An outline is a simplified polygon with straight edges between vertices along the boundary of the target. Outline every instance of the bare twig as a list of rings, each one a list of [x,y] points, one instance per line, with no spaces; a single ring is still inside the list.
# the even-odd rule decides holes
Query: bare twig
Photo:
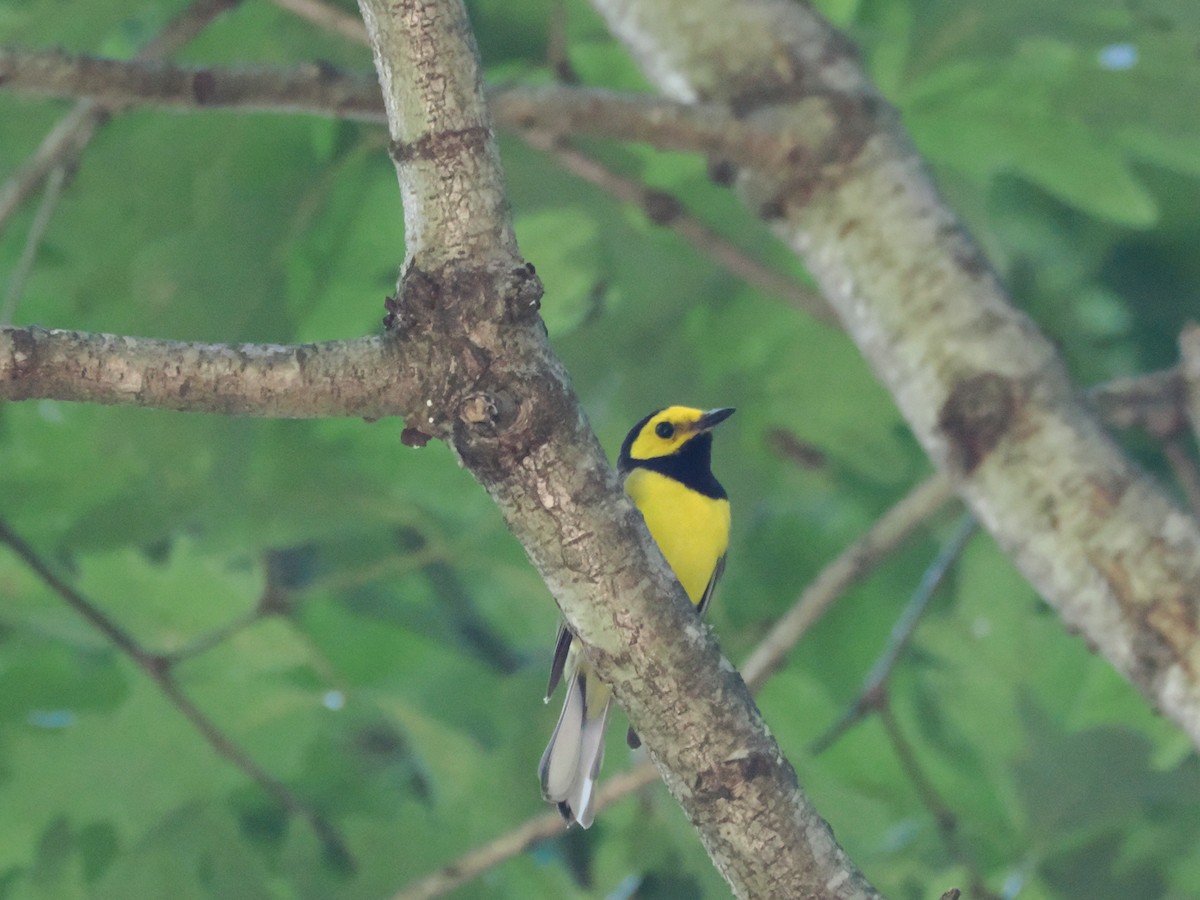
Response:
[[[307,64],[289,68],[244,67],[238,68],[179,66],[159,60],[121,60],[68,54],[55,50],[27,51],[0,49],[0,82],[6,89],[53,97],[84,97],[104,108],[128,107],[133,104],[149,104],[178,109],[232,109],[245,112],[271,112],[281,114],[307,114],[381,123],[385,120],[377,79],[367,72],[340,72],[326,65]]]
[[[365,81],[362,73],[343,73],[329,66],[304,66],[288,70],[239,70],[214,67],[187,67],[149,60],[121,61],[68,55],[57,51],[0,51],[0,82],[5,89],[67,97],[103,97],[105,103],[123,106],[139,102],[179,108],[214,108],[355,118],[368,121],[382,121],[378,87]],[[578,134],[647,143],[660,149],[703,153],[712,159],[776,170],[786,170],[790,159],[805,152],[807,136],[802,133],[781,134],[736,117],[719,104],[681,103],[662,98],[563,85],[509,86],[489,92],[492,115],[500,127],[556,134]],[[51,156],[46,168],[62,159],[60,146]]]
[[[953,498],[953,490],[948,479],[935,474],[917,486],[878,520],[865,535],[845,550],[811,582],[793,607],[780,619],[741,667],[743,677],[755,691],[782,665],[793,646],[849,586],[864,576],[908,538],[935,513]]]
[[[865,678],[858,695],[840,719],[812,743],[810,753],[815,756],[822,753],[868,713],[878,708],[886,693],[886,684],[934,594],[978,527],[973,517],[968,514],[927,569],[900,617],[895,622],[882,653]]]
[[[196,729],[216,753],[240,770],[286,810],[309,823],[332,860],[342,866],[353,865],[349,848],[330,822],[283,783],[267,772],[193,703],[184,693],[173,675],[168,658],[146,651],[134,638],[94,603],[60,578],[34,550],[4,522],[0,519],[0,542],[8,546],[42,582],[140,668],[178,710]]]
[[[712,229],[694,215],[678,200],[666,192],[654,189],[617,173],[550,134],[538,131],[525,131],[521,134],[528,144],[553,156],[567,171],[607,192],[622,202],[640,207],[649,220],[678,234],[704,255],[714,260],[733,274],[767,294],[785,299],[797,308],[823,323],[838,326],[836,316],[820,296],[764,264]]]
[[[55,126],[29,160],[0,189],[0,234],[18,208],[25,203],[51,171],[61,166],[72,168],[79,155],[110,110],[92,100],[83,100]],[[135,60],[147,60],[165,57],[192,40],[214,19],[237,4],[240,0],[195,0],[168,24],[163,31],[143,47],[136,56]]]
[[[905,540],[952,498],[947,483],[937,475],[918,486],[879,519],[867,533],[826,566],[799,598],[793,610],[802,609],[806,613],[782,632],[778,625],[755,649],[742,669],[746,682],[757,691],[778,668],[787,652],[819,618],[817,610],[824,611],[856,581],[864,577],[901,546]],[[399,891],[393,900],[424,900],[456,888],[490,868],[522,852],[538,841],[561,833],[564,829],[561,817],[554,812],[531,819],[504,835],[467,853]],[[643,763],[626,772],[608,779],[599,789],[597,804],[598,811],[656,780],[657,772],[651,764]]]
[[[99,105],[90,100],[83,100],[56,124],[43,140],[31,158],[0,187],[0,233],[2,233],[13,215],[37,190],[48,173],[58,168],[72,168],[79,153],[87,144],[104,116]]]
[[[459,857],[452,862],[405,886],[393,896],[393,900],[427,900],[448,892],[472,880],[494,866],[519,854],[538,842],[562,833],[567,827],[558,812],[549,812],[528,820],[517,828]],[[595,802],[597,813],[611,805],[617,800],[658,780],[658,772],[652,764],[646,762],[607,780],[600,788]]]
[[[1000,900],[999,896],[989,889],[977,864],[972,855],[963,844],[958,834],[956,813],[943,798],[926,774],[915,751],[899,727],[885,694],[876,707],[888,738],[904,770],[933,819],[948,853],[971,874],[971,896],[980,900]]]
[[[320,0],[273,0],[277,6],[306,20],[324,30],[335,33],[352,42],[369,48],[369,43],[366,30],[360,17],[353,15]]]
[[[250,627],[263,619],[265,614],[261,607],[255,607],[227,622],[211,629],[188,643],[172,651],[163,653],[161,657],[169,666],[173,667],[187,660],[204,654],[220,645],[238,633]]]
[[[63,165],[53,169],[46,181],[45,191],[32,222],[20,257],[10,276],[4,301],[0,308],[0,327],[11,324],[24,291],[25,285],[32,268],[67,179],[67,170]]]

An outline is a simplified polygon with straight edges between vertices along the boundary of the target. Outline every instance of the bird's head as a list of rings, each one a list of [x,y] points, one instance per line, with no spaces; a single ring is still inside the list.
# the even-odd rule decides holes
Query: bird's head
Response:
[[[619,467],[626,469],[642,461],[679,454],[691,441],[702,435],[707,435],[717,425],[733,414],[734,408],[720,408],[706,411],[682,406],[672,406],[651,413],[633,427],[625,439],[620,452]]]

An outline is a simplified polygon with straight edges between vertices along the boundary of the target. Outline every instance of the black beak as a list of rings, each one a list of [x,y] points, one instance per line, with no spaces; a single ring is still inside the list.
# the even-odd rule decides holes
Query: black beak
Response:
[[[696,423],[695,427],[697,431],[708,431],[731,416],[735,412],[735,408],[718,408],[705,412]]]

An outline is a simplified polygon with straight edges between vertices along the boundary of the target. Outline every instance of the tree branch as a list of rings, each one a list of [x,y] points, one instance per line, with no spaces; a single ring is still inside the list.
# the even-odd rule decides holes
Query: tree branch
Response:
[[[600,675],[612,688],[717,865],[740,896],[780,891],[798,897],[835,887],[838,897],[875,897],[798,788],[794,773],[767,732],[744,684],[720,654],[707,629],[696,627],[694,611],[655,547],[591,433],[536,314],[539,285],[517,255],[472,39],[460,0],[361,0],[379,71],[406,217],[407,261],[393,312],[393,334],[399,343],[436,336],[430,370],[446,375],[424,418],[433,434],[447,437],[462,461],[487,489],[548,586]]]
[[[66,54],[60,51],[31,51],[0,49],[0,88],[45,96],[92,99],[122,106],[141,103],[180,109],[214,109],[313,115],[383,122],[385,118],[377,83],[359,74],[316,65],[283,70],[264,68],[187,67],[153,60],[116,60]],[[646,95],[632,95],[591,88],[549,85],[532,87],[509,86],[489,92],[491,112],[499,126],[554,135],[579,134],[647,143],[660,149],[700,152],[716,160],[776,169],[804,150],[804,132],[781,135],[739,120],[726,109],[716,104],[686,104]]]
[[[767,294],[781,298],[822,323],[836,327],[840,324],[832,311],[819,295],[762,263],[708,226],[674,197],[616,173],[585,154],[542,132],[528,130],[523,137],[529,145],[553,156],[566,171],[606,191],[621,202],[639,207],[651,222],[671,230],[686,240],[703,255],[714,260],[734,275]]]
[[[78,155],[88,143],[96,128],[111,111],[109,107],[91,100],[83,100],[62,119],[42,142],[32,158],[0,188],[0,232],[2,232],[15,211],[29,199],[48,174],[57,167],[73,168]],[[195,0],[138,52],[135,59],[141,61],[161,58],[169,55],[192,40],[217,17],[237,4],[241,0]],[[5,81],[3,66],[0,66],[0,85]]]
[[[914,488],[886,513],[863,535],[825,566],[798,598],[787,616],[759,643],[741,669],[748,685],[756,692],[777,671],[792,648],[830,606],[854,584],[878,567],[953,497],[947,478],[936,474]],[[392,900],[425,900],[452,890],[542,840],[559,834],[566,828],[560,816],[553,813],[531,819],[509,832],[476,848],[401,889]],[[625,796],[650,784],[658,773],[647,762],[606,780],[598,789],[596,807],[598,813]]]
[[[85,98],[106,107],[153,104],[178,109],[225,108],[248,112],[300,113],[377,122],[385,121],[378,81],[366,73],[338,71],[327,65],[309,64],[290,68],[181,66],[154,59],[122,60],[70,54],[57,50],[25,51],[0,49],[0,83],[6,89],[32,95],[65,98]]]
[[[900,616],[894,623],[883,651],[864,679],[857,696],[842,716],[810,745],[810,753],[814,756],[821,754],[867,714],[884,702],[887,683],[934,595],[978,528],[973,518],[968,513],[955,532],[927,569]]]
[[[307,821],[321,842],[330,859],[342,867],[354,864],[349,849],[340,835],[322,815],[286,785],[265,770],[239,745],[206,716],[182,690],[172,672],[170,659],[147,651],[126,631],[98,606],[56,575],[34,550],[4,522],[0,519],[0,544],[5,544],[57,595],[136,665],[155,684],[168,700],[193,726],[216,753],[240,770],[289,813]]]
[[[66,167],[60,166],[53,169],[48,175],[44,192],[29,229],[22,252],[17,264],[10,274],[3,301],[0,305],[0,327],[11,325],[24,290],[27,279],[32,270],[49,224],[60,199],[67,180]]]
[[[1078,630],[1200,746],[1200,527],[1127,459],[1081,401],[1053,347],[1032,322],[1010,305],[981,251],[942,201],[891,107],[880,97],[855,59],[850,45],[805,5],[753,0],[593,1],[659,88],[680,100],[726,103],[760,127],[823,133],[785,176],[766,170],[742,173],[738,183],[746,203],[768,217],[803,258],[855,341],[894,396],[913,431],[936,464],[952,476],[974,513],[1069,626]],[[730,22],[737,22],[738,40],[730,41]]]
[[[952,485],[946,476],[935,474],[919,484],[875,522],[866,534],[851,545],[821,571],[786,614],[780,618],[741,667],[744,678],[755,691],[783,665],[790,651],[804,634],[850,586],[872,570],[954,497]]]
[[[349,415],[370,418],[397,415],[403,405],[399,399],[417,397],[428,375],[406,351],[413,348],[375,337],[295,346],[259,345],[212,345],[46,329],[0,327],[0,400],[43,398],[177,410],[294,418]]]

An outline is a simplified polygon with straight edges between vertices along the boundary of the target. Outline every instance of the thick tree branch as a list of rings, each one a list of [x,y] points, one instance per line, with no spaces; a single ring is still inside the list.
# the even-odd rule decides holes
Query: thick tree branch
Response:
[[[937,464],[953,476],[977,517],[1060,614],[1200,745],[1200,527],[1124,456],[1081,401],[1053,347],[1032,322],[1011,306],[980,250],[942,201],[893,111],[868,81],[847,42],[805,5],[763,0],[593,1],[661,90],[682,101],[725,102],[748,120],[787,131],[804,126],[825,131],[812,153],[784,177],[767,170],[743,173],[739,186],[750,207],[772,218],[780,232],[805,260],[847,329],[894,396],[913,430]],[[737,22],[737,40],[730,40],[729,23]]]
[[[188,411],[296,418],[349,415],[376,418],[398,414],[402,406],[411,410],[425,380],[416,362],[406,357],[404,346],[377,337],[294,346],[258,345],[213,345],[43,329],[0,327],[0,400],[43,398]]]
[[[741,669],[748,685],[756,693],[782,664],[786,656],[823,613],[856,582],[868,576],[954,497],[946,477],[937,474],[917,485],[874,523],[868,531],[829,562],[804,590],[791,609],[753,651]],[[399,890],[392,900],[424,900],[453,890],[538,842],[561,833],[566,827],[557,812],[531,819],[507,833],[472,850]],[[599,788],[596,803],[597,813],[654,781],[658,772],[647,762],[604,781]]]
[[[394,340],[433,346],[429,369],[445,376],[435,396],[419,409],[432,434],[447,437],[462,460],[487,489],[543,577],[602,677],[609,682],[723,874],[741,896],[761,896],[776,890],[797,897],[822,891],[845,898],[874,896],[800,792],[793,772],[765,728],[744,684],[719,653],[663,561],[591,434],[536,313],[537,283],[517,254],[474,48],[461,0],[361,0],[380,76],[406,216],[408,260],[391,316]]]

